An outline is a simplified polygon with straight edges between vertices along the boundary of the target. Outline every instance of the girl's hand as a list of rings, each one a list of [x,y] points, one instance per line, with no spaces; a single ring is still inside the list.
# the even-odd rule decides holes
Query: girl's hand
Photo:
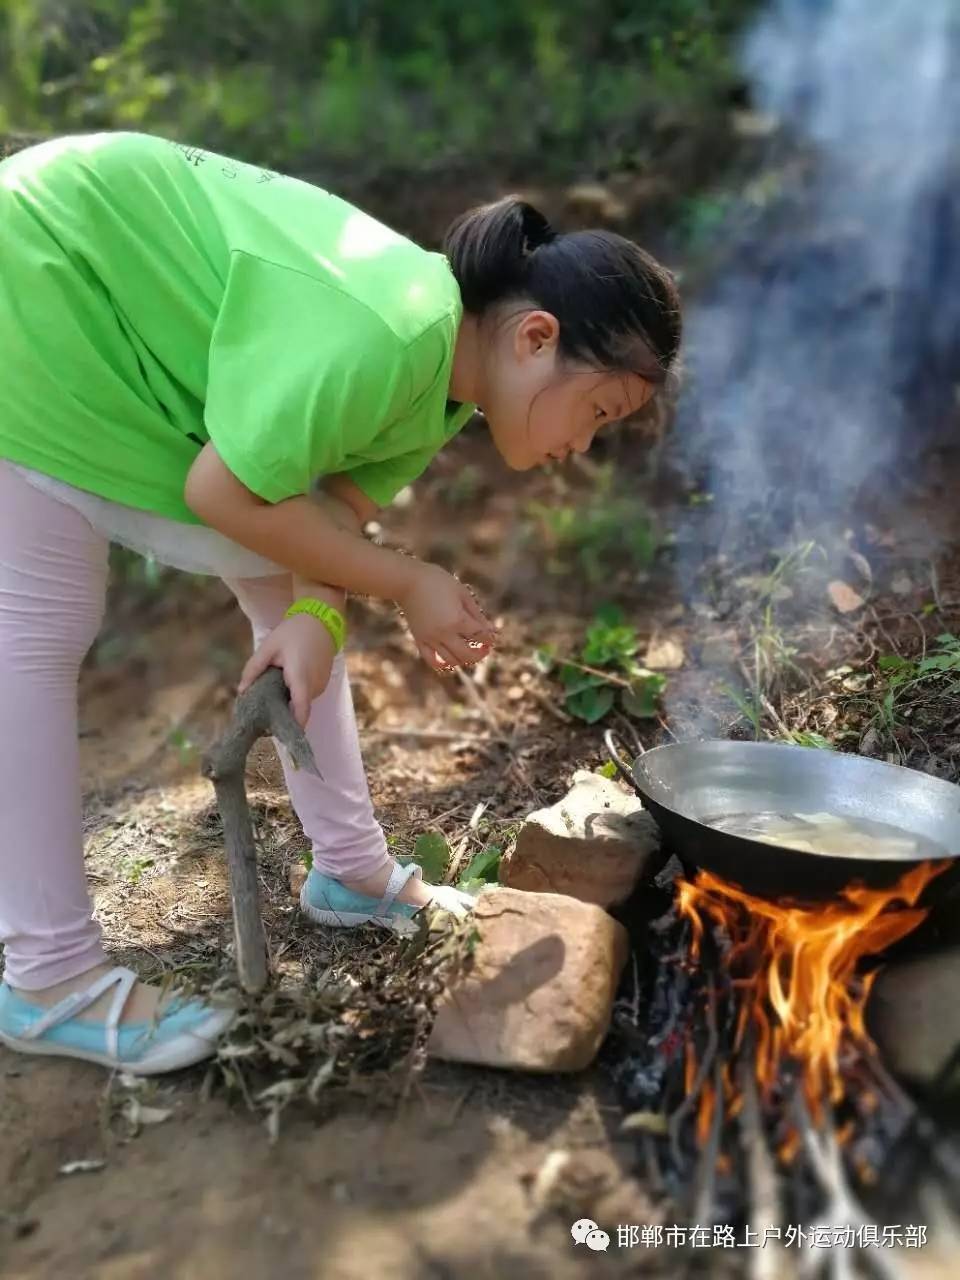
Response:
[[[327,688],[335,655],[334,642],[327,629],[318,619],[308,615],[295,615],[280,622],[262,642],[244,668],[238,690],[241,694],[270,666],[280,667],[289,692],[292,713],[302,728],[306,726],[312,702]]]
[[[475,664],[488,654],[497,637],[496,629],[480,608],[469,589],[450,573],[436,565],[417,562],[403,595],[397,600],[423,659],[437,671]]]

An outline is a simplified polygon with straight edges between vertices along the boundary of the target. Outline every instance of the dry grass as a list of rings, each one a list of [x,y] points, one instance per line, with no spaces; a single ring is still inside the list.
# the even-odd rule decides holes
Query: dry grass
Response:
[[[236,985],[229,938],[230,910],[218,816],[205,787],[192,787],[172,805],[152,792],[132,804],[129,796],[117,800],[114,810],[100,814],[90,856],[108,948],[146,977],[180,991],[228,999],[240,1008],[236,1021],[203,1079],[204,1094],[223,1093],[265,1116],[275,1136],[282,1111],[291,1106],[308,1107],[320,1117],[343,1092],[369,1099],[371,1105],[389,1105],[406,1096],[427,1063],[426,1049],[439,997],[455,971],[468,962],[475,934],[469,923],[457,924],[445,912],[421,913],[418,933],[403,939],[373,927],[350,931],[315,926],[298,914],[287,879],[304,841],[286,801],[269,792],[254,791],[250,797],[260,848],[261,892],[273,972],[270,987],[258,997],[246,996]],[[121,874],[108,876],[106,858]]]

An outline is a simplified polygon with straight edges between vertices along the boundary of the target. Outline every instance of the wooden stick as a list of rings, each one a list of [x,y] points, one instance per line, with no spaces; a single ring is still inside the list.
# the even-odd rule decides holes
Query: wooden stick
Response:
[[[755,1076],[755,1038],[751,1033],[741,1054],[738,1069],[738,1082],[743,1098],[739,1120],[746,1162],[749,1191],[749,1208],[748,1225],[753,1225],[759,1234],[765,1226],[781,1228],[782,1210],[778,1192],[776,1167],[765,1136],[761,1106]],[[784,1250],[774,1241],[771,1248],[763,1247],[752,1250],[749,1260],[749,1274],[752,1280],[785,1280],[793,1271],[792,1261],[788,1259]]]
[[[858,1200],[845,1175],[842,1153],[833,1128],[832,1109],[824,1102],[826,1117],[819,1133],[814,1124],[802,1092],[798,1090],[794,1102],[794,1115],[808,1158],[811,1170],[827,1202],[819,1219],[811,1228],[849,1226],[856,1231],[865,1226],[875,1225]],[[834,1280],[846,1280],[853,1275],[853,1258],[846,1249],[827,1250],[826,1263]],[[902,1280],[899,1269],[882,1248],[869,1254],[873,1269],[884,1280]]]
[[[231,722],[221,739],[204,755],[201,771],[213,784],[223,825],[233,912],[236,964],[241,985],[246,992],[256,994],[264,988],[268,973],[266,940],[261,913],[256,848],[244,781],[247,757],[255,741],[263,736],[274,736],[288,751],[295,766],[320,777],[310,745],[290,711],[288,694],[281,670],[272,667],[257,679],[236,702]]]
[[[671,1152],[675,1163],[679,1166],[682,1158],[680,1145],[682,1123],[692,1111],[700,1096],[709,1073],[713,1068],[719,1045],[719,1038],[716,1011],[716,997],[715,988],[711,980],[708,990],[708,1040],[698,1066],[690,1089],[669,1119],[668,1130]],[[721,1100],[717,1099],[718,1107]]]
[[[722,1068],[719,1059],[715,1059],[712,1079],[714,1103],[710,1127],[706,1141],[700,1152],[695,1175],[692,1200],[693,1206],[693,1222],[712,1227],[716,1221],[717,1209],[715,1192],[718,1159],[724,1118]]]

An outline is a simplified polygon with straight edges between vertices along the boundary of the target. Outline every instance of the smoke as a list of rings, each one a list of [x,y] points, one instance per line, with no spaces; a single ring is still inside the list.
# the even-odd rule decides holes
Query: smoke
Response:
[[[776,509],[781,528],[800,520],[807,528],[842,518],[856,492],[874,471],[913,451],[926,426],[949,415],[960,368],[960,4],[947,0],[777,0],[745,41],[744,56],[757,108],[776,117],[792,158],[780,197],[729,250],[727,261],[687,318],[687,387],[681,399],[676,440],[713,495],[712,544],[737,541],[751,508]]]

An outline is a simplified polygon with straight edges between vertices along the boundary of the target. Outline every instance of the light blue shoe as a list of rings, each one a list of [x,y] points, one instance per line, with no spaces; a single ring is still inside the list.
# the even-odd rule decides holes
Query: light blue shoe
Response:
[[[49,1009],[30,1003],[26,996],[4,983],[0,984],[0,1042],[16,1052],[77,1058],[138,1075],[158,1074],[187,1067],[214,1055],[217,1040],[235,1018],[235,1010],[217,1008],[203,1001],[175,999],[165,1006],[155,1021],[119,1025],[123,1009],[138,978],[131,970],[117,966],[99,977],[87,989],[73,993]],[[115,990],[105,1022],[81,1021],[78,1016],[113,986]]]
[[[422,867],[412,863],[402,865],[396,862],[380,899],[350,890],[336,879],[316,870],[311,870],[301,890],[300,903],[302,911],[314,922],[341,927],[352,927],[374,923],[406,936],[416,931],[414,917],[420,908],[395,900],[410,877],[422,878]],[[431,907],[442,908],[461,919],[474,907],[474,898],[450,886],[431,886]]]
[[[301,909],[313,922],[341,927],[353,927],[373,923],[403,934],[413,933],[416,927],[413,918],[419,908],[394,900],[412,875],[422,879],[422,867],[412,863],[402,866],[396,863],[380,900],[351,890],[332,877],[312,868],[302,888],[300,898]]]

